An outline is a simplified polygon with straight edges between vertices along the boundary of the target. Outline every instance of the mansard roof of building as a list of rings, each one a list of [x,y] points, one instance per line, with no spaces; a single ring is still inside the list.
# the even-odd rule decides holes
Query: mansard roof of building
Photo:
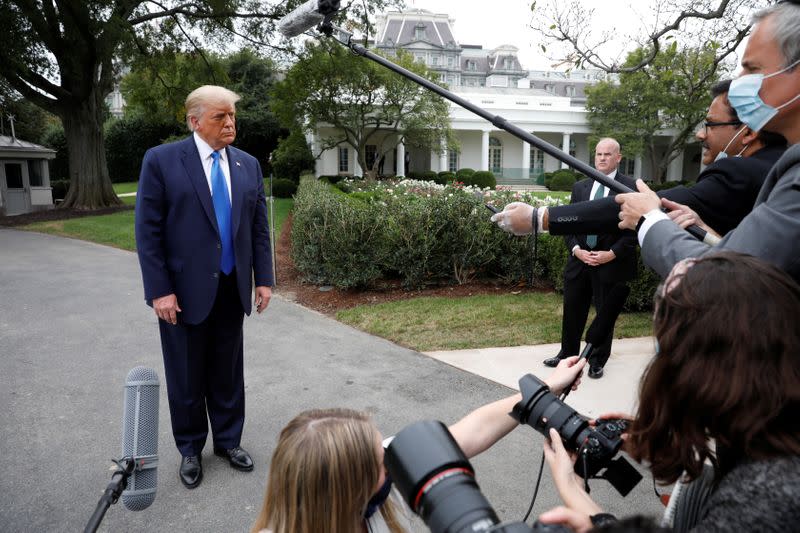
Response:
[[[451,29],[449,16],[445,14],[435,14],[429,11],[421,9],[413,9],[401,12],[389,12],[380,17],[377,42],[378,46],[406,46],[412,43],[423,41],[443,49],[458,49],[459,47]],[[418,35],[417,29],[423,30],[422,35]]]

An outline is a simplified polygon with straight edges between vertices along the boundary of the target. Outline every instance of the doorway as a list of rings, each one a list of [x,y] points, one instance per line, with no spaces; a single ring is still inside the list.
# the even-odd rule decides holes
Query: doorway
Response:
[[[30,186],[27,168],[24,161],[5,160],[0,164],[2,193],[5,200],[5,209],[6,215],[15,215],[29,212],[31,207]]]

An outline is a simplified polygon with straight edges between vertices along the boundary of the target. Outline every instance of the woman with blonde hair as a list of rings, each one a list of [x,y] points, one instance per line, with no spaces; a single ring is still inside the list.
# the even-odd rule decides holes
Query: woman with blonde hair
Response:
[[[267,489],[261,511],[251,531],[255,533],[308,533],[324,531],[328,533],[404,533],[410,523],[407,508],[399,497],[390,497],[391,481],[387,479],[383,465],[383,449],[381,433],[367,414],[350,409],[332,408],[305,411],[293,418],[282,431],[272,458]],[[450,427],[450,431],[468,458],[485,450],[516,427],[518,423],[508,414],[521,397],[517,394],[477,409]],[[585,362],[573,356],[563,361],[545,381],[556,395],[573,381],[576,389]]]

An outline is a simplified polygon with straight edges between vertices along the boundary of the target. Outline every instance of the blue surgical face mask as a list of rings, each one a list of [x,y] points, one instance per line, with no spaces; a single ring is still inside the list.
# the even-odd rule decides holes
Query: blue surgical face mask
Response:
[[[734,141],[734,140],[748,127],[744,126],[733,136],[722,151],[718,153],[714,160],[715,163],[720,160],[728,157],[727,150]],[[741,156],[741,154],[745,151],[747,147],[745,145],[740,152],[735,156],[737,157]]]
[[[744,75],[732,80],[728,94],[728,100],[737,113],[739,120],[755,131],[759,131],[783,108],[800,98],[800,93],[787,102],[777,107],[773,107],[765,103],[759,95],[760,90],[764,79],[784,73],[800,63],[799,59],[780,71],[766,75],[760,73]]]

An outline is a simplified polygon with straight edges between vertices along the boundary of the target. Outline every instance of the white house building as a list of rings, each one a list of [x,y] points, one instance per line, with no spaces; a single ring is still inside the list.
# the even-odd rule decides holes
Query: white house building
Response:
[[[489,51],[477,45],[459,44],[453,33],[454,19],[446,14],[437,14],[421,9],[412,9],[400,12],[389,12],[379,16],[374,49],[391,54],[401,47],[437,73],[453,93],[494,115],[500,115],[512,123],[585,162],[592,164],[588,141],[589,134],[584,87],[608,78],[605,72],[580,70],[567,72],[527,71],[517,58],[518,48],[508,44]],[[382,164],[383,174],[405,175],[410,170],[454,171],[463,168],[493,171],[500,183],[543,183],[542,173],[566,167],[558,160],[451,102],[450,109],[451,126],[461,144],[458,151],[424,151],[399,144]],[[344,144],[320,154],[315,170],[318,176],[335,174],[362,175],[352,147]],[[668,170],[668,179],[673,180],[696,176],[700,167],[700,146],[691,143],[680,157],[674,160]],[[641,157],[623,159],[622,171],[637,178],[653,176],[653,171]],[[318,139],[326,136],[330,128],[321,123],[309,139],[313,149]],[[663,139],[666,147],[671,132],[665,131]],[[370,145],[366,155],[369,162]]]

